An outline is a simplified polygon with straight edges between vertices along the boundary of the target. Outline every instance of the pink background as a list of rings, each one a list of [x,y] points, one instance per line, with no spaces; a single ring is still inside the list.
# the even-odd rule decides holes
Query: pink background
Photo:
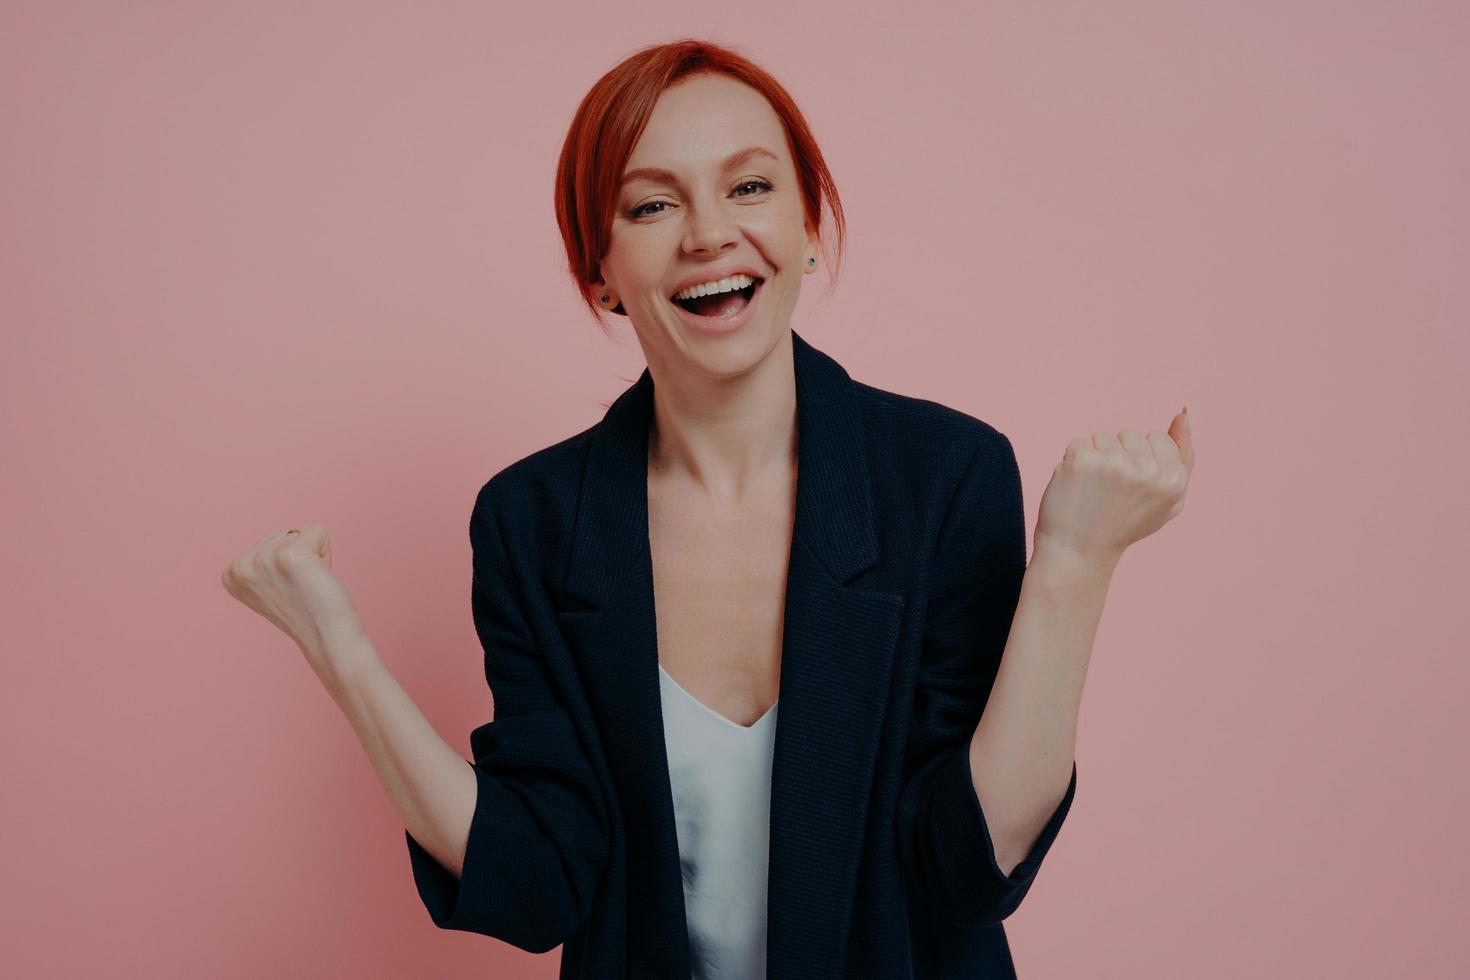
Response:
[[[576,103],[597,77],[636,47],[693,33],[736,45],[781,77],[808,114],[848,205],[852,248],[839,289],[812,280],[792,324],[862,381],[962,408],[1008,433],[1021,457],[1030,527],[1052,467],[1073,435],[1163,427],[1188,402],[1200,457],[1185,513],[1121,562],[1094,650],[1080,728],[1078,797],[1065,828],[1008,932],[1022,977],[1461,977],[1470,969],[1466,777],[1466,434],[1470,396],[1467,7],[1458,3],[1156,2],[863,6],[833,3],[460,4],[5,4],[0,13],[0,313],[3,317],[4,736],[1,944],[10,977],[554,977],[560,951],[538,957],[482,936],[436,930],[414,891],[401,825],[352,731],[289,640],[222,591],[221,569],[269,530],[320,520],[380,654],[443,735],[460,750],[491,711],[469,609],[468,515],[479,486],[500,467],[592,424],[644,365],[626,320],[609,346],[571,292],[549,200],[555,158]]]

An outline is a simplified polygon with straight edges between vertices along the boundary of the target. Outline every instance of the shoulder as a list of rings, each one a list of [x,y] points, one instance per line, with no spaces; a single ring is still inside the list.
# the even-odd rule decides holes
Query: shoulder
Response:
[[[505,525],[521,526],[543,524],[556,514],[573,512],[588,444],[597,428],[595,424],[577,433],[505,465],[486,480],[478,491],[474,511],[476,520],[493,520]]]
[[[895,555],[914,548],[914,564],[922,551],[926,587],[931,598],[965,590],[973,596],[978,585],[993,581],[1011,582],[1026,565],[1026,542],[1020,474],[1011,441],[996,425],[962,410],[928,399],[902,395],[858,383],[868,433],[870,462],[884,525],[898,531],[889,534],[889,547]]]
[[[864,426],[870,463],[888,474],[907,473],[940,499],[948,499],[964,478],[975,476],[1009,479],[1016,467],[1012,441],[995,425],[966,411],[929,399],[897,393],[854,380]]]

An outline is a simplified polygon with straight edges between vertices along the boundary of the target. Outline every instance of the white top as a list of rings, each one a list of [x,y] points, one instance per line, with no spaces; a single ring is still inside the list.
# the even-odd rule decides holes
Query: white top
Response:
[[[766,972],[770,790],[777,704],[750,727],[738,726],[685,691],[659,664],[663,720],[683,882],[693,980],[764,980]]]

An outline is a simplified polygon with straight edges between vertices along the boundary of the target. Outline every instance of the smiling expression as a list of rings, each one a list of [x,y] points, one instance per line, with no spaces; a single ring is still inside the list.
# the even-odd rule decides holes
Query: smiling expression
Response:
[[[790,150],[778,115],[757,91],[726,75],[700,74],[682,80],[662,93],[626,166],[607,253],[599,262],[603,280],[593,285],[609,310],[621,302],[648,355],[698,357],[711,343],[735,343],[752,354],[771,349],[787,329],[805,275],[815,270],[808,257],[818,256],[818,238],[809,227]],[[688,285],[725,278],[733,273],[746,273],[759,280],[748,308],[727,323],[685,312],[672,297]]]

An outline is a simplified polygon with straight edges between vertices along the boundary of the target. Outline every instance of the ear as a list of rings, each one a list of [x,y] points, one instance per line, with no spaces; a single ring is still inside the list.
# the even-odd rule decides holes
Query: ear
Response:
[[[626,311],[623,309],[621,299],[614,288],[608,286],[602,279],[588,285],[588,292],[592,299],[594,305],[601,309],[615,314],[626,315]]]
[[[806,233],[806,246],[801,263],[804,272],[814,272],[817,266],[806,259],[814,255],[820,263],[821,248],[820,236],[808,226]]]
[[[594,303],[601,308],[610,310],[619,305],[620,301],[615,290],[609,287],[603,279],[598,279],[588,284],[587,289]]]

